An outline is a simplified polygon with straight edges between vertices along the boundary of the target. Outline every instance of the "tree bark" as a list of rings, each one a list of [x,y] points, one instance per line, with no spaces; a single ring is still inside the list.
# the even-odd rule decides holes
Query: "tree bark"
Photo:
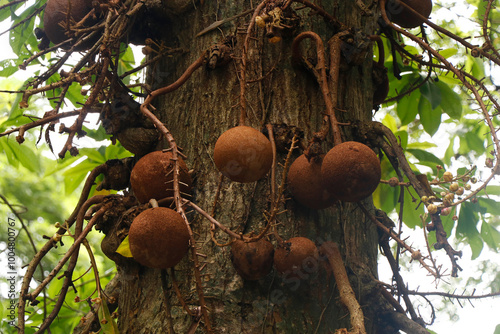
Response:
[[[211,212],[221,176],[212,159],[215,142],[224,131],[237,125],[239,119],[240,67],[244,34],[252,13],[232,20],[201,36],[195,36],[215,21],[234,16],[254,7],[259,3],[241,0],[223,1],[206,1],[194,7],[169,17],[171,30],[163,42],[169,46],[182,48],[186,53],[169,58],[150,68],[150,84],[156,88],[170,84],[182,75],[183,71],[206,50],[227,36],[234,35],[237,42],[232,52],[233,61],[225,66],[211,70],[204,68],[197,70],[187,82],[177,90],[153,101],[157,115],[171,132],[187,157],[186,162],[194,171],[194,190],[192,201],[206,211]],[[333,276],[318,263],[318,271],[301,280],[282,277],[274,271],[260,281],[246,281],[236,274],[230,260],[230,247],[217,247],[211,240],[209,222],[199,214],[191,211],[188,216],[197,241],[198,252],[203,254],[203,287],[212,326],[216,333],[332,333],[341,328],[350,329],[349,314],[340,301]],[[308,9],[296,11],[302,21],[296,31],[275,44],[269,42],[261,29],[255,28],[249,46],[246,76],[247,124],[260,130],[268,123],[300,129],[304,134],[303,145],[321,127],[325,110],[325,104],[315,77],[302,67],[293,64],[291,54],[292,37],[302,31],[312,30],[322,36],[326,49],[328,40],[339,30],[318,14]],[[325,210],[310,210],[295,202],[286,191],[285,212],[278,216],[278,233],[284,239],[299,236],[308,237],[318,245],[330,240],[339,244],[353,289],[364,313],[367,333],[391,333],[379,321],[378,310],[371,298],[374,291],[373,278],[377,278],[377,230],[355,203],[338,203]],[[121,292],[118,301],[118,322],[121,333],[195,333],[206,333],[205,319],[187,315],[173,290],[171,273],[142,267],[132,262],[125,262],[117,266]],[[248,184],[234,183],[224,177],[214,216],[219,221],[238,233],[258,233],[265,224],[263,213],[270,205],[271,181],[269,175],[257,182]],[[357,65],[343,63],[339,81],[337,116],[340,122],[352,124],[341,127],[343,140],[356,140],[353,129],[357,122],[370,120],[372,107],[371,46],[367,45]],[[369,35],[375,33],[378,14],[365,15],[355,1],[337,0],[316,3],[354,31]],[[193,263],[188,254],[174,271],[185,301],[193,311],[200,305],[194,282]],[[305,41],[300,45],[304,53],[314,58],[314,45]],[[222,244],[230,240],[224,233],[219,232],[215,235]],[[283,164],[287,153],[282,151],[278,153],[278,162]],[[325,154],[333,145],[330,138],[323,146]],[[282,181],[282,167],[278,166],[277,181]],[[363,200],[365,207],[372,208],[371,199]],[[302,153],[300,149],[293,153],[293,160]],[[353,55],[347,49],[343,55]]]

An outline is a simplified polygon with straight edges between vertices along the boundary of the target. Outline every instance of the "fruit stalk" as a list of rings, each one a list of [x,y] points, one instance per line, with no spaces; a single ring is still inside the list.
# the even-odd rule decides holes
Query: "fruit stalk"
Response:
[[[260,12],[266,5],[270,0],[264,0],[257,6],[249,23],[246,33],[242,50],[239,83],[240,81],[240,116],[239,125],[241,126],[245,125],[246,121],[246,99],[245,95],[247,82],[246,81],[246,77],[247,57],[251,32],[255,25],[255,21]]]
[[[300,60],[303,61],[299,45],[302,40],[309,38],[315,42],[316,48],[317,65],[313,70],[321,90],[325,104],[326,111],[325,122],[323,127],[316,135],[320,141],[325,138],[329,130],[328,124],[331,124],[332,131],[335,145],[342,143],[341,134],[335,114],[335,110],[338,99],[337,90],[338,92],[338,81],[340,62],[340,48],[341,42],[340,37],[346,32],[337,33],[329,42],[331,48],[330,53],[330,81],[333,91],[330,91],[329,84],[326,72],[326,65],[324,44],[318,34],[311,31],[306,31],[297,35],[292,44],[292,56],[296,61]]]

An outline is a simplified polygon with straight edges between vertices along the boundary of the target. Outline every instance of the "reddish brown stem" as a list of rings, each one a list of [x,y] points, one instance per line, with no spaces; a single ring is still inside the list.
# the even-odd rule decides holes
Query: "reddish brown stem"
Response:
[[[369,39],[376,42],[379,53],[378,61],[377,63],[380,67],[384,66],[385,58],[385,52],[383,42],[380,36],[378,35],[371,35],[367,37],[371,38]]]
[[[333,47],[335,51],[331,50],[330,72],[331,82],[335,91],[330,93],[326,71],[325,49],[321,38],[315,33],[311,31],[300,33],[294,40],[292,46],[292,57],[296,60],[302,61],[303,58],[299,46],[301,41],[307,38],[311,39],[316,43],[317,65],[315,69],[314,69],[317,74],[316,77],[322,93],[325,104],[326,112],[328,120],[317,135],[322,140],[325,138],[328,132],[328,121],[331,125],[335,145],[340,144],[342,141],[341,134],[335,114],[335,110],[337,99],[338,68],[340,63],[340,41],[338,44],[336,37],[340,34],[335,35],[331,41]]]
[[[241,126],[245,125],[246,121],[247,112],[246,111],[246,99],[245,95],[247,82],[246,81],[247,53],[248,55],[249,44],[251,33],[255,25],[255,20],[259,13],[270,0],[264,0],[257,6],[253,14],[247,29],[242,51],[241,63],[240,72],[240,103],[240,116],[239,125]]]
[[[193,263],[195,268],[194,273],[201,310],[208,333],[213,333],[204,296],[201,278],[201,274],[199,270],[200,266],[197,256],[196,244],[191,227],[183,209],[183,205],[179,187],[179,166],[178,162],[179,154],[177,145],[173,136],[161,121],[149,110],[149,106],[155,97],[169,93],[177,89],[188,80],[194,71],[200,67],[205,61],[206,51],[192,64],[188,68],[178,80],[168,86],[160,88],[152,92],[146,99],[140,108],[141,112],[151,120],[155,126],[165,137],[169,144],[172,155],[172,160],[174,163],[173,183],[174,199],[177,211],[183,218],[190,236],[191,250]]]
[[[205,211],[195,204],[190,201],[184,199],[184,203],[188,205],[194,209],[196,211],[206,218],[213,224],[233,238],[237,239],[241,239],[242,237],[238,234],[232,231],[228,228],[216,220],[212,217]]]

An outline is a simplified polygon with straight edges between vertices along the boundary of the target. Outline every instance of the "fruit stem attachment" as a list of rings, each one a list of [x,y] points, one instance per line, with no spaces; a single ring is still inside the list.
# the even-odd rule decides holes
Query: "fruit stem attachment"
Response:
[[[153,199],[150,199],[149,203],[152,208],[158,208],[159,206],[158,201],[156,199],[152,198]]]

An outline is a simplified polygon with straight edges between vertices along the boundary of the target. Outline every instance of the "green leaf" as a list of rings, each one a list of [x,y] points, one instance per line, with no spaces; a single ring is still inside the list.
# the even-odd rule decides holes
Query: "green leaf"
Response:
[[[11,18],[13,18],[12,26],[16,26],[16,28],[10,30],[9,34],[10,40],[10,44],[12,48],[13,52],[19,55],[23,54],[22,50],[29,44],[36,48],[37,42],[35,37],[33,33],[35,20],[36,16],[32,14],[41,6],[40,1],[36,1],[38,2],[25,10],[18,16],[11,12]]]
[[[441,103],[442,99],[441,96],[441,92],[438,86],[435,85],[432,81],[428,80],[426,80],[422,86],[420,88],[421,95],[427,99],[430,103],[433,110],[438,107]]]
[[[100,151],[94,148],[83,148],[79,150],[82,155],[85,155],[93,162],[97,164],[102,164],[106,162],[106,160],[105,156],[100,153]]]
[[[76,107],[80,104],[84,104],[84,97],[81,93],[82,87],[78,84],[73,84],[75,83],[71,84],[65,96],[66,100],[67,99]]]
[[[395,137],[400,141],[400,144],[403,149],[406,149],[408,145],[408,140],[409,136],[408,131],[404,130],[399,130],[394,133]]]
[[[500,324],[498,325],[497,325],[493,334],[500,334]]]
[[[388,113],[387,113],[382,122],[386,127],[390,129],[393,133],[397,131],[398,128],[396,122],[395,118]]]
[[[475,235],[473,236],[468,238],[469,246],[470,246],[472,251],[471,260],[473,260],[477,258],[481,253],[484,246],[483,240],[478,236],[480,235]]]
[[[421,97],[419,92],[413,92],[409,96],[405,96],[398,102],[396,110],[402,125],[406,125],[415,120],[419,110],[418,107],[418,101]]]
[[[121,243],[116,250],[116,252],[125,257],[131,258],[132,257],[133,257],[131,252],[130,250],[129,239],[127,235],[124,240]]]
[[[104,127],[100,127],[97,129],[90,129],[84,126],[83,128],[84,130],[87,134],[86,136],[98,141],[108,140],[110,137],[110,135],[106,133]]]
[[[495,216],[500,216],[500,206],[498,202],[498,201],[488,198],[482,197],[478,197],[478,202],[480,206],[481,207],[485,209],[485,213],[488,213]],[[489,185],[488,188],[488,194],[490,189]],[[499,187],[500,189],[500,186],[495,186]]]
[[[443,164],[442,160],[441,160],[433,154],[428,151],[423,150],[419,149],[412,149],[408,148],[406,151],[410,153],[421,162],[430,162],[434,164],[443,165]]]
[[[449,117],[456,120],[460,120],[462,113],[462,101],[461,97],[446,84],[440,81],[435,83],[436,86],[439,87],[442,99],[440,104],[442,111],[446,113]]]
[[[424,214],[424,207],[422,204],[417,207],[418,201],[413,203],[412,198],[419,198],[415,191],[411,188],[406,188],[404,196],[403,217],[403,221],[405,225],[413,229],[417,226],[421,226],[421,220],[420,216]],[[407,193],[411,191],[411,195]]]
[[[471,151],[479,155],[483,154],[485,152],[483,140],[474,132],[468,132],[461,136],[460,137],[460,142],[459,153],[466,156],[471,156]]]
[[[0,146],[1,150],[0,151],[4,152],[10,165],[17,168],[19,166],[19,162],[16,158],[15,154],[12,148],[11,143],[17,145],[19,144],[12,139],[13,138],[5,137],[1,137],[0,140]]]
[[[500,232],[497,230],[492,226],[485,221],[484,220],[481,226],[481,236],[485,243],[492,249],[496,251],[498,251],[500,243]]]
[[[21,163],[22,166],[26,168],[32,172],[37,173],[41,171],[39,160],[35,153],[31,149],[25,145],[15,143],[13,146],[13,151],[15,152],[17,160]]]
[[[100,324],[102,331],[103,334],[119,334],[119,333],[117,325],[112,317],[111,317],[106,301],[101,298],[98,303],[99,303],[98,310],[98,316]]]
[[[65,191],[66,195],[73,193],[86,177],[89,171],[90,171],[98,165],[90,161],[87,159],[72,168],[70,168],[63,173],[64,179]]]
[[[500,186],[490,185],[489,184],[486,188],[486,189],[481,190],[478,194],[479,196],[492,195],[500,195]]]
[[[465,71],[472,74],[472,75],[478,79],[481,79],[485,77],[484,65],[482,60],[478,58],[475,58],[469,55],[468,55],[466,59],[465,66]]]
[[[130,70],[134,67],[135,63],[135,60],[133,51],[131,47],[126,45],[127,44],[122,44],[121,47],[123,50],[125,47],[125,50],[121,55],[118,61],[118,75],[121,75]]]
[[[31,172],[38,173],[41,171],[41,166],[38,158],[31,148],[25,145],[20,144],[12,138],[2,137],[0,140],[0,151],[4,151],[8,159],[10,165],[16,167],[20,164]]]
[[[478,217],[477,212],[480,210],[475,210],[478,206],[468,202],[466,202],[461,205],[459,217],[457,224],[456,234],[460,237],[465,238],[471,248],[472,252],[472,259],[477,258],[481,252],[483,247],[483,242],[480,237],[479,231],[477,229]]]
[[[448,166],[452,165],[451,164],[451,158],[455,156],[455,151],[454,146],[455,136],[451,136],[453,137],[450,137],[449,144],[445,152],[445,154],[443,158],[443,160],[446,164]]]
[[[116,159],[120,159],[128,157],[132,156],[131,155],[131,153],[124,148],[121,144],[116,144],[118,145],[110,145],[106,147],[105,153],[104,155],[106,160]]]
[[[12,59],[6,59],[1,61],[0,62],[0,76],[4,77],[8,77],[10,76],[19,70],[18,64]]]
[[[453,56],[457,54],[457,48],[450,48],[446,49],[439,51],[440,55],[444,57],[444,58],[448,58]]]
[[[49,167],[51,168],[46,168],[46,172],[43,177],[46,177],[56,173],[64,169],[65,169],[77,161],[78,160],[83,158],[81,157],[75,157],[68,155],[67,154],[65,158],[56,160],[57,164],[53,164]]]
[[[432,109],[431,104],[426,98],[423,99],[421,98],[418,104],[418,111],[420,116],[420,120],[422,124],[425,131],[431,136],[435,134],[439,127],[441,123],[441,115],[442,113],[440,109],[436,108],[437,109]]]
[[[415,142],[408,144],[408,148],[423,149],[427,149],[437,147],[437,145],[436,144],[425,141],[421,141],[423,142]]]

